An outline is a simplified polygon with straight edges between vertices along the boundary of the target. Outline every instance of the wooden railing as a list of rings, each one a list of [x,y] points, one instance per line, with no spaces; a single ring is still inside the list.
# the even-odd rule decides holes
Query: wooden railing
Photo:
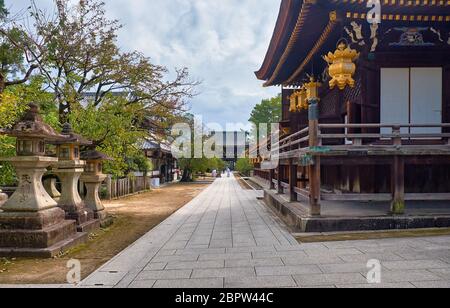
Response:
[[[309,127],[307,127],[281,140],[277,143],[273,144],[272,153],[280,152],[279,153],[290,151],[301,148],[306,147],[308,146],[304,146],[309,143],[310,136],[309,138]]]
[[[403,125],[397,124],[321,124],[320,123],[318,135],[321,143],[325,140],[335,139],[339,139],[351,141],[352,145],[358,146],[363,144],[363,140],[372,139],[376,139],[391,142],[394,146],[402,145],[404,140],[434,140],[438,139],[448,141],[450,138],[450,133],[417,133],[411,132],[415,129],[433,129],[437,128],[441,129],[450,128],[450,124],[405,124]],[[380,133],[353,133],[331,134],[321,133],[327,129],[341,129],[346,130],[351,129],[355,130],[359,129],[364,130],[380,130]],[[383,133],[382,130],[390,130],[392,133]],[[410,132],[404,133],[401,131],[406,129]]]
[[[359,146],[366,144],[373,144],[382,140],[383,145],[400,146],[404,145],[408,141],[419,141],[429,141],[433,144],[431,141],[442,141],[450,145],[450,133],[417,133],[413,130],[436,129],[442,129],[440,130],[450,129],[450,124],[444,123],[442,124],[319,124],[317,134],[311,134],[311,129],[308,127],[283,139],[272,148],[272,155],[277,155],[274,153],[287,153],[298,150],[309,148],[310,144],[327,145],[329,141],[333,140],[333,145],[328,146],[338,145]],[[376,133],[369,133],[363,132],[359,133],[347,132],[348,130],[377,131]],[[326,130],[340,130],[345,131],[342,133],[327,133]],[[313,135],[317,136],[317,140],[311,140]]]

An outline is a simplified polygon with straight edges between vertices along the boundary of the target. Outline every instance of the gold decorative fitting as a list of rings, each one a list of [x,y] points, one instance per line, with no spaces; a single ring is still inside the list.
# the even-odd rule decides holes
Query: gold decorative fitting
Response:
[[[303,86],[299,93],[298,92],[299,98],[297,108],[300,110],[306,110],[308,109],[307,96],[307,92],[305,88]]]
[[[306,100],[308,101],[312,99],[319,99],[319,96],[318,91],[321,85],[322,85],[319,81],[318,83],[312,75],[310,78],[310,81],[304,85],[304,86],[306,90]]]
[[[292,112],[296,112],[297,110],[297,92],[294,92],[289,98],[290,102],[290,106],[289,111]]]
[[[307,94],[306,90],[303,86],[300,91],[295,91],[290,97],[290,112],[298,112],[302,110],[306,110],[308,109],[307,98]]]
[[[329,64],[329,74],[332,78],[330,82],[330,88],[333,89],[337,85],[340,90],[344,90],[347,85],[351,87],[355,87],[355,81],[353,77],[356,71],[356,64],[353,62],[358,59],[360,54],[355,50],[350,48],[348,44],[343,40],[339,42],[337,49],[334,53],[328,53],[328,55],[323,57],[325,61]]]
[[[331,13],[330,11],[329,17],[330,21],[334,22],[337,21],[338,18],[337,11],[332,11]]]

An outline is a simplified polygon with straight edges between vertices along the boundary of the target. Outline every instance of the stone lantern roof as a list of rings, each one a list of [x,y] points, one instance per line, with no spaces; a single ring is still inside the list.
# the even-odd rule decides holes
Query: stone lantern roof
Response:
[[[96,150],[90,150],[83,152],[81,155],[81,159],[86,161],[99,160],[106,161],[110,161],[113,159],[108,156],[107,155]]]
[[[74,133],[72,127],[70,123],[66,123],[63,125],[63,129],[61,133],[64,138],[53,143],[56,145],[67,144],[75,144],[85,146],[92,145],[92,141],[89,140],[80,135]]]
[[[5,129],[0,132],[7,135],[21,139],[22,138],[26,138],[41,139],[53,142],[64,139],[65,137],[59,134],[50,126],[44,122],[39,114],[39,106],[33,103],[28,104],[29,109],[15,125],[10,129]]]

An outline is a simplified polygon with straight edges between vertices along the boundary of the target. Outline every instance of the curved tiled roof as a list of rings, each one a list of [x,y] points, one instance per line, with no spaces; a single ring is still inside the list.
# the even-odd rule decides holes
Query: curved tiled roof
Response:
[[[255,73],[258,79],[267,80],[273,73],[278,62],[282,55],[282,52],[285,48],[290,38],[290,34],[295,26],[297,19],[297,14],[294,12],[300,12],[299,8],[301,7],[303,0],[282,0],[279,15],[270,45],[261,68]]]
[[[280,12],[270,45],[261,69],[255,74],[259,79],[265,81],[264,86],[282,85],[291,85],[296,83],[300,77],[308,70],[312,60],[311,52],[317,52],[325,41],[339,30],[330,20],[330,13],[336,11],[340,18],[355,18],[364,19],[369,11],[366,0],[282,0]],[[388,21],[403,20],[408,22],[421,21],[425,22],[450,21],[450,0],[381,0],[383,19]]]

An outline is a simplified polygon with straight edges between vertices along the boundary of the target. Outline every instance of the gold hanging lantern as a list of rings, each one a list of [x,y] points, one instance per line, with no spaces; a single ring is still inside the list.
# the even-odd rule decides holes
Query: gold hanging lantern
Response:
[[[300,110],[306,110],[308,109],[307,96],[307,91],[304,86],[298,93],[298,103],[297,108]]]
[[[292,112],[296,112],[297,110],[297,92],[293,92],[289,98],[290,102],[290,106],[289,111]]]
[[[319,89],[321,85],[321,83],[316,81],[314,77],[315,76],[310,76],[310,80],[309,82],[305,84],[306,93],[307,101],[311,100],[312,99],[319,99]]]
[[[328,53],[328,55],[323,57],[325,61],[329,64],[329,74],[332,78],[329,84],[332,90],[337,85],[340,90],[344,90],[347,85],[351,87],[355,87],[355,81],[353,77],[356,71],[356,64],[353,62],[358,59],[360,54],[355,50],[350,48],[349,44],[344,40],[340,40],[338,44],[337,50],[333,53]]]
[[[290,129],[289,127],[285,127],[283,128],[282,129],[282,136],[286,136],[290,134]]]

